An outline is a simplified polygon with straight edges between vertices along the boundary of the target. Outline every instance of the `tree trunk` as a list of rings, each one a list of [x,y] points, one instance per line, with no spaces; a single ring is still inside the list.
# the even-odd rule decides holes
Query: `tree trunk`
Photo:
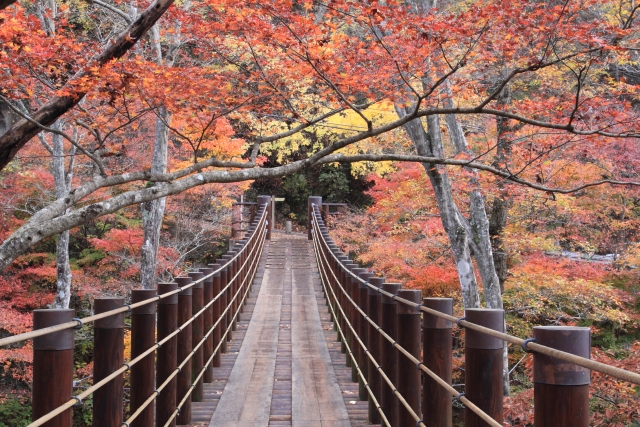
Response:
[[[144,234],[143,245],[141,249],[142,256],[141,261],[141,275],[142,289],[154,289],[156,282],[157,253],[159,245],[159,241],[166,200],[164,197],[156,200],[149,201],[142,204],[142,213]],[[168,119],[168,115],[164,107],[161,107],[158,112],[159,117],[156,120],[156,131],[154,145],[154,150],[151,171],[153,173],[165,173],[167,168],[168,133],[168,129],[165,123]],[[157,186],[161,184],[153,184]]]
[[[469,248],[467,228],[464,223],[466,219],[462,216],[453,199],[453,194],[449,178],[446,173],[441,173],[437,166],[432,164],[423,164],[435,192],[443,226],[450,240],[462,291],[463,301],[465,308],[476,308],[480,306],[479,292]],[[442,143],[438,116],[428,116],[427,121],[428,135],[424,130],[422,123],[419,119],[413,120],[405,125],[405,129],[412,141],[419,155],[436,157],[443,156]],[[395,107],[401,117],[407,116],[407,111],[400,107]]]
[[[63,309],[68,309],[70,301],[71,291],[72,275],[69,260],[69,247],[70,233],[68,229],[58,235],[56,247],[56,271],[57,275],[56,286],[56,294],[53,307]],[[53,160],[53,172],[56,198],[64,197],[68,192],[70,188],[70,175],[68,178],[65,169],[65,163],[63,138],[59,135],[53,133],[52,138]],[[62,126],[59,120],[53,126],[54,129],[61,130]]]

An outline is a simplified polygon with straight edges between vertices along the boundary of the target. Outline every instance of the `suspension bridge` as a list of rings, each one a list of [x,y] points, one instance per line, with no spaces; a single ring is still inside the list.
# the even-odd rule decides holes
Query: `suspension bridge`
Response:
[[[213,264],[151,290],[133,290],[129,304],[122,298],[101,298],[94,300],[94,315],[80,319],[70,310],[36,310],[33,314],[34,331],[1,339],[0,346],[33,341],[32,426],[72,427],[72,409],[93,398],[93,427],[211,426],[232,427],[284,426],[339,427],[372,425],[391,426],[451,427],[454,400],[464,407],[465,426],[503,426],[503,346],[516,345],[533,354],[534,410],[536,427],[585,427],[589,425],[589,385],[592,370],[640,386],[640,375],[590,360],[590,328],[568,327],[534,327],[531,337],[516,337],[506,333],[503,310],[469,309],[463,318],[453,317],[453,300],[444,298],[422,298],[420,292],[389,283],[350,260],[333,242],[322,218],[322,198],[310,196],[308,234],[274,232],[270,196],[259,196],[255,214],[241,239]],[[93,384],[79,392],[73,386],[74,330],[92,324],[94,340]],[[465,382],[463,391],[452,386],[452,331],[454,323],[465,330]],[[131,358],[124,360],[124,330],[131,324]]]

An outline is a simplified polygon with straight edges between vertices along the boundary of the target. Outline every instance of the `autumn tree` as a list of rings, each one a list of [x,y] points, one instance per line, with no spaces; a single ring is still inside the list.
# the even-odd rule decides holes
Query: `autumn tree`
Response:
[[[74,4],[62,4],[57,16],[63,29],[52,42],[34,28],[33,16],[18,3],[1,10],[3,99],[11,105],[27,100],[34,112],[16,123],[0,139],[6,162],[35,134],[66,112],[65,121],[82,127],[76,155],[88,159],[94,172],[79,177],[75,188],[31,215],[5,239],[0,248],[0,268],[6,268],[15,258],[44,239],[123,208],[171,196],[201,185],[283,177],[316,165],[339,162],[413,161],[427,164],[438,181],[462,167],[468,172],[450,183],[455,199],[458,188],[470,194],[471,213],[452,207],[451,222],[466,235],[459,246],[459,257],[469,267],[472,250],[492,302],[499,288],[487,238],[488,227],[480,179],[473,171],[492,175],[491,186],[514,183],[557,195],[593,185],[632,185],[634,176],[587,174],[568,181],[557,176],[537,176],[539,167],[552,157],[567,165],[581,165],[583,148],[601,150],[617,142],[638,138],[633,86],[608,77],[611,64],[634,63],[637,38],[633,8],[618,10],[626,25],[614,23],[611,1],[592,1],[552,6],[531,1],[466,4],[450,2],[435,10],[401,2],[362,4],[338,1],[316,10],[311,2],[242,3],[193,1],[188,9],[169,8],[169,2],[152,3],[124,32],[103,28],[120,34],[93,62],[78,56],[81,51],[97,50],[100,44],[90,37],[93,26],[76,16],[88,16]],[[165,173],[151,170],[152,145],[135,138],[141,117],[162,105],[170,112],[171,159],[186,148],[191,150],[189,165],[181,158]],[[513,145],[510,165],[495,160],[494,143],[481,147],[470,141],[466,122],[491,117],[507,120],[523,134],[547,133],[546,138],[526,138]],[[160,18],[160,38],[171,36],[177,19],[184,44],[174,64],[159,66],[150,54],[127,53],[134,43],[143,53],[153,50],[153,43],[141,36]],[[263,167],[261,151],[272,145],[307,151],[304,157],[277,167]],[[324,147],[312,144],[306,136],[348,114],[358,121],[348,129],[332,130]],[[413,148],[380,144],[385,135],[403,127],[416,129]],[[400,118],[376,114],[382,101],[403,108]],[[507,86],[514,95],[509,103],[499,100]],[[43,75],[55,83],[51,88],[42,84]],[[12,162],[10,168],[22,168],[21,161]],[[452,196],[441,197],[443,208]],[[122,13],[124,5],[109,5]]]

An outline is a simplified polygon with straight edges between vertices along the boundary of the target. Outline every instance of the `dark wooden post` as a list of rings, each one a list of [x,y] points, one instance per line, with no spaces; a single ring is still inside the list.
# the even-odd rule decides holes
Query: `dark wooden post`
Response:
[[[230,303],[229,304],[231,307],[228,313],[229,317],[229,321],[232,325],[232,331],[237,331],[237,318],[234,316],[237,309],[239,300],[238,301],[237,293],[239,285],[239,276],[237,276],[238,267],[237,258],[233,260],[237,253],[236,251],[231,251],[223,256],[223,258],[228,257],[230,262],[228,271],[230,281],[233,280],[232,286],[230,288],[229,298]]]
[[[416,358],[420,360],[421,346],[421,317],[420,312],[415,307],[399,302],[397,306],[398,318],[398,336],[397,340],[398,344]],[[398,376],[397,389],[417,415],[421,418],[421,375],[415,364],[405,356],[401,354],[398,357]],[[422,296],[420,290],[398,290],[398,297],[420,304]],[[415,425],[415,420],[404,407],[399,407],[399,412],[398,425],[403,426]]]
[[[176,330],[178,326],[178,294],[176,293],[158,301],[157,316],[157,340],[161,341]],[[157,359],[156,382],[158,387],[167,380],[167,378],[177,369],[177,337],[175,336],[170,339],[157,350]],[[177,404],[176,398],[177,394],[177,380],[174,376],[156,398],[156,426],[164,426],[167,421],[176,408]],[[178,286],[176,283],[158,283],[156,292],[160,295],[177,290]],[[175,427],[176,422],[175,417],[171,422],[170,427]]]
[[[362,361],[360,355],[365,353],[357,339],[357,337],[361,337],[359,334],[361,324],[364,320],[356,308],[351,302],[347,301],[350,315],[350,321],[356,336],[351,336],[351,350],[355,357],[358,366],[362,367]],[[359,281],[354,277],[350,275],[350,282],[348,290],[349,295],[354,302],[358,305],[359,299]],[[359,383],[359,400],[364,400],[360,394],[360,389],[362,389],[361,378],[360,380],[355,363],[352,367],[352,382],[356,382]],[[367,271],[363,268],[357,267],[350,270],[357,276]]]
[[[178,335],[177,350],[178,366],[189,357],[193,347],[192,338],[192,324],[182,327],[182,331]],[[180,327],[192,317],[192,289],[191,287],[182,291],[178,295],[178,327]],[[177,376],[177,400],[178,404],[187,394],[192,384],[192,359],[189,359],[183,367]],[[188,425],[191,421],[191,396],[189,396],[184,403],[177,418],[177,425]],[[193,280],[189,277],[179,277],[175,279],[180,287],[190,284]]]
[[[534,353],[533,358],[534,404],[534,421],[536,427],[585,427],[589,426],[589,396],[590,370],[555,358],[540,354]],[[542,345],[590,359],[590,329],[585,327],[562,327],[544,326],[534,327],[533,333],[536,343]]]
[[[314,213],[312,204],[313,205],[314,203],[318,208],[319,212],[322,206],[322,197],[318,196],[309,196],[308,201],[308,240],[312,240],[312,235],[311,231],[312,229],[312,225],[311,220]]]
[[[271,241],[271,235],[273,226],[272,221],[272,217],[271,213],[272,209],[271,202],[271,196],[261,195],[258,198],[258,204],[260,207],[264,206],[266,211],[267,228],[267,232],[266,239]]]
[[[452,381],[452,322],[424,311],[423,316],[423,364],[450,385]],[[452,427],[452,413],[451,394],[425,373],[423,373],[423,392],[422,409],[424,422],[427,427]],[[424,306],[452,316],[453,306],[453,298],[423,298]]]
[[[390,297],[382,294],[381,307],[381,327],[392,339],[397,340],[397,333],[398,329],[397,302]],[[380,364],[383,371],[393,384],[397,384],[397,374],[398,352],[385,338],[381,338],[380,343]],[[381,406],[391,426],[398,426],[398,401],[393,391],[383,379],[381,379]],[[386,283],[382,285],[383,290],[392,294],[396,295],[401,288],[401,284],[391,283]]]
[[[468,399],[499,423],[503,423],[503,341],[469,329],[465,329],[465,392]],[[501,332],[504,332],[504,311],[499,309],[466,309],[465,316],[467,321]],[[465,407],[465,427],[486,427],[486,423],[469,409]]]
[[[381,326],[381,302],[382,296],[376,289],[368,288],[367,302],[368,310],[368,314],[372,321],[379,326]],[[368,321],[368,347],[373,357],[379,365],[381,361],[380,344],[383,339],[375,327]],[[368,362],[368,383],[380,405],[382,380],[377,369],[370,359]],[[377,408],[372,399],[369,399],[368,406],[369,422],[372,424],[381,424],[381,418]],[[372,278],[368,281],[374,286],[381,287],[385,280],[384,278]]]
[[[97,383],[122,367],[124,360],[124,312],[105,318],[96,320],[94,324],[94,349],[93,382]],[[123,420],[123,375],[120,375],[93,393],[93,427],[104,427],[119,426]],[[94,313],[98,314],[123,307],[125,298],[95,298],[94,303]]]
[[[155,345],[156,310],[156,301],[142,306],[132,309],[131,316],[131,359],[135,358]],[[155,369],[154,364],[155,360],[154,353],[152,352],[139,362],[131,367],[130,380],[130,408],[132,414],[155,392]],[[150,403],[132,423],[132,427],[152,427],[154,419],[154,404]],[[156,289],[139,289],[132,290],[131,299],[132,304],[153,298],[156,294]]]
[[[67,402],[72,397],[74,332],[73,328],[33,338],[33,377],[32,400],[32,417],[34,421]],[[33,310],[33,329],[36,330],[72,321],[74,316],[74,310],[66,309],[51,309],[47,310]],[[72,427],[72,409],[70,408],[44,424],[45,427]]]
[[[221,302],[224,295],[220,295],[221,289],[221,279],[220,264],[215,264],[209,264],[209,266],[213,271],[217,271],[213,276],[213,286],[212,290],[214,298],[218,297],[212,306],[213,310],[212,321],[214,325],[220,319],[221,309]],[[221,320],[215,328],[212,339],[213,343],[213,350],[217,347],[221,340],[222,322]],[[221,359],[220,355],[224,346],[224,343],[215,354],[212,363],[212,367],[221,367]]]
[[[246,280],[247,270],[250,262],[246,262],[249,256],[247,241],[242,239],[239,243],[239,249],[240,253],[239,262],[239,268],[240,274],[238,279],[240,292],[239,298],[240,304],[240,313],[243,313],[246,301],[242,300],[242,298],[246,290],[247,285]],[[240,314],[238,316],[238,321],[241,321]]]
[[[213,368],[212,363],[207,363],[213,354],[214,342],[214,334],[211,330],[213,325],[213,303],[206,310],[204,314],[203,325],[203,332],[206,334],[211,332],[205,342],[203,350],[203,362],[207,365],[203,379],[205,383],[209,383],[213,382]],[[211,275],[204,280],[203,285],[204,304],[207,305],[212,301],[214,295],[213,292],[213,278],[212,274],[214,270],[208,267],[199,269],[205,277]]]
[[[344,296],[340,286],[346,289],[346,264],[350,262],[349,258],[345,255],[343,255],[338,257],[341,263],[338,267],[336,276],[339,278],[339,287],[337,283],[334,288],[334,291],[336,295],[335,307],[334,308],[338,317],[338,324],[343,332],[346,340],[347,336],[345,317],[338,308],[339,305],[346,313],[346,308],[343,304],[343,300]],[[346,354],[346,342],[343,341],[342,336],[338,333],[338,339],[341,343],[341,353]],[[335,328],[336,332],[337,328]]]
[[[192,287],[192,315],[195,315],[202,310],[204,303],[204,283],[201,281]],[[192,324],[192,345],[194,349],[203,338],[204,334],[204,313],[195,318]],[[196,378],[200,373],[204,366],[204,360],[203,358],[204,348],[202,344],[195,352],[192,358],[192,384],[194,384]],[[192,393],[192,402],[201,402],[204,396],[203,381],[202,376],[196,384]],[[188,272],[189,277],[195,282],[203,277],[202,272]]]
[[[346,265],[347,271],[345,276],[346,280],[343,285],[346,292],[346,294],[342,293],[343,299],[342,306],[345,312],[347,321],[351,324],[352,328],[357,332],[358,328],[357,323],[357,319],[354,315],[355,310],[352,303],[349,301],[349,297],[354,300],[354,286],[357,290],[357,283],[353,282],[355,280],[349,271],[357,275],[360,271],[365,271],[357,264],[351,263]],[[347,342],[353,355],[357,355],[359,345],[351,329],[346,325],[346,332]],[[351,371],[351,382],[358,382],[358,377],[356,367],[350,355],[346,354],[347,366],[352,368]]]
[[[357,298],[356,300],[360,309],[368,316],[368,290],[369,288],[366,283],[358,282],[356,291]],[[358,333],[365,347],[370,351],[368,339],[368,328],[369,322],[360,313],[356,313],[359,320],[358,325]],[[358,350],[359,365],[364,379],[368,379],[368,369],[369,359],[363,347],[359,345]],[[359,401],[371,400],[363,380],[359,377]],[[367,281],[373,277],[373,274],[366,271],[359,273],[359,277],[364,280]]]
[[[224,334],[228,327],[228,322],[229,316],[228,312],[222,314],[228,306],[230,289],[224,290],[228,284],[228,277],[229,267],[226,259],[220,257],[216,262],[220,267],[220,280],[221,292],[223,292],[220,299],[220,312],[223,320],[220,322],[221,336]],[[230,339],[231,332],[224,337],[224,339],[221,348],[222,353],[227,353],[227,343]]]

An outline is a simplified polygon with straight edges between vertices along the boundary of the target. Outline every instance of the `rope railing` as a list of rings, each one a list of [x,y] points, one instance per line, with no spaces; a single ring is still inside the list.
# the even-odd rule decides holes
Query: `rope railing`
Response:
[[[158,291],[172,289],[150,297],[151,290],[133,290],[137,297],[132,297],[132,303],[106,311],[122,299],[96,299],[96,315],[65,321],[72,316],[73,310],[39,310],[34,313],[34,331],[0,340],[2,345],[34,338],[33,422],[27,427],[40,426],[52,420],[56,426],[71,426],[71,408],[82,405],[89,396],[94,395],[94,426],[115,426],[145,425],[153,421],[152,404],[159,396],[165,399],[171,394],[180,393],[179,403],[174,398],[170,415],[157,415],[164,409],[160,403],[156,407],[156,421],[170,425],[183,409],[189,416],[180,420],[181,425],[190,421],[191,395],[200,387],[200,397],[194,394],[194,399],[202,399],[202,381],[212,382],[212,370],[217,355],[226,352],[226,342],[230,340],[251,288],[270,228],[268,223],[269,211],[264,202],[245,238],[214,264],[200,272],[189,273],[189,277],[177,278],[178,283],[158,285]],[[73,376],[73,329],[94,321],[94,383],[75,396],[70,393]],[[114,367],[113,357],[98,361],[95,357],[103,352],[122,354],[124,350],[124,315],[127,311],[132,313],[132,344],[138,345],[130,360]],[[113,384],[119,384],[121,397],[123,373],[131,370],[131,415],[123,422],[123,399],[109,399],[108,409],[97,394],[116,392]],[[158,369],[157,388],[152,388],[157,371],[151,358],[157,349],[159,358],[168,351],[183,360],[167,365],[169,371],[164,378]],[[99,335],[107,340],[102,344],[98,338],[98,331],[119,329],[121,334],[119,340],[109,343],[107,335]],[[156,305],[159,301],[158,307],[174,306],[173,311],[162,311],[170,317],[161,318],[159,307],[156,321]],[[186,391],[175,385],[180,383],[189,382]],[[189,336],[188,347],[178,344]],[[107,303],[98,313],[98,301]],[[192,367],[197,371],[192,378]],[[98,364],[102,373],[97,375]],[[102,412],[95,413],[99,405]],[[214,332],[217,343],[214,349]],[[164,327],[161,335],[161,319]],[[52,353],[47,350],[61,350]],[[134,387],[134,377],[138,385]]]
[[[157,396],[171,381],[182,369],[195,354],[198,349],[204,344],[214,331],[217,326],[221,323],[222,319],[231,308],[233,303],[237,298],[245,284],[250,282],[254,279],[257,265],[259,261],[259,257],[255,257],[252,261],[251,269],[252,273],[246,276],[237,292],[236,292],[231,301],[220,315],[220,317],[199,342],[193,348],[188,357],[184,359],[170,375],[154,392],[122,425],[122,427],[128,427],[139,415],[146,407],[150,405]],[[197,375],[187,393],[182,399],[170,419],[166,422],[165,426],[170,425],[174,418],[179,414],[180,410],[188,396],[192,393],[201,377],[204,375],[208,365],[213,359],[222,346],[222,342],[227,336],[232,329],[233,324],[230,323],[213,352],[203,369]],[[245,300],[251,288],[246,287],[241,303],[232,318],[236,319],[241,310],[241,305]],[[206,310],[214,301],[212,301],[191,319],[190,322]],[[263,239],[258,252],[262,253],[264,242]],[[244,267],[251,258],[248,258],[243,264]],[[230,282],[225,289],[229,288],[232,283]],[[182,328],[187,325],[184,324],[179,327]]]
[[[68,329],[72,329],[103,319],[113,316],[117,314],[129,312],[133,309],[154,303],[190,288],[205,281],[229,266],[233,262],[237,259],[240,254],[239,252],[225,264],[216,270],[198,279],[193,281],[189,284],[178,288],[177,290],[165,293],[136,303],[128,304],[120,308],[93,315],[52,326],[0,339],[0,347],[28,340]],[[260,220],[260,225],[267,221],[266,210]]]
[[[344,265],[350,262],[330,239],[321,216],[321,198],[314,197],[309,200],[309,235],[313,240],[322,280],[328,282],[325,292],[329,298],[328,287],[339,310],[330,309],[337,329],[347,324],[350,335],[339,333],[344,345],[351,338],[351,344],[357,342],[371,361],[371,353],[349,320],[350,316],[357,316],[376,331],[431,381],[467,408],[467,416],[471,412],[485,423],[497,427],[502,423],[502,342],[518,345],[526,352],[534,355],[534,385],[536,390],[535,414],[537,426],[566,426],[568,418],[546,421],[547,414],[556,412],[571,418],[573,426],[587,426],[589,418],[588,408],[590,369],[617,379],[640,385],[640,374],[608,365],[590,359],[589,328],[567,327],[534,327],[533,338],[523,339],[504,332],[504,310],[466,309],[465,317],[459,318],[441,308],[443,302],[436,298],[412,301],[397,294],[391,292],[371,282],[372,275],[354,264]],[[451,371],[449,362],[449,380],[444,380],[441,366],[439,375],[427,366],[436,364],[431,360],[419,361],[420,352],[407,350],[375,322],[364,309],[362,295],[358,296],[358,289],[364,288],[406,308],[401,312],[422,314],[424,350],[436,342],[427,342],[427,329],[448,329],[450,337],[453,323],[467,331],[465,358],[467,367],[466,395],[453,388],[450,381]],[[333,292],[334,288],[343,295],[343,301],[351,307],[351,311],[342,309],[340,299]],[[419,424],[418,411],[415,407],[407,413]],[[447,407],[451,418],[451,400],[438,403],[442,409]],[[434,403],[424,396],[422,406],[429,405],[432,414]],[[343,287],[343,283],[350,284],[352,290]],[[404,295],[412,291],[399,291]],[[450,340],[448,354],[451,359]],[[493,375],[485,375],[492,369]],[[420,342],[419,332],[415,338]],[[490,389],[498,391],[486,393]],[[426,327],[427,319],[431,326]]]
[[[494,420],[463,395],[456,390],[449,384],[429,369],[425,367],[423,363],[401,346],[368,316],[348,294],[334,273],[332,272],[335,284],[360,315],[368,322],[396,349],[406,357],[420,369],[432,378],[461,402],[488,424],[494,427],[502,427],[502,425]],[[363,343],[349,321],[345,320],[359,344],[371,360],[382,377],[394,393],[400,402],[415,421],[417,426],[425,426],[423,421],[397,390],[396,386],[392,383]],[[314,218],[314,247],[316,247],[317,253],[321,255],[325,263],[329,263],[323,251],[317,250],[316,240],[321,238],[317,218]],[[339,311],[345,316],[344,312],[338,303]],[[319,262],[325,275],[323,262]],[[335,302],[337,300],[332,290]],[[326,249],[326,243],[323,239]]]
[[[347,353],[351,359],[357,370],[358,374],[383,421],[387,427],[391,427],[391,426],[383,410],[370,387],[368,382],[359,366],[357,361],[348,344],[345,344],[347,348]],[[324,293],[329,300],[329,293],[325,284],[325,277],[327,282],[329,282],[324,266],[316,256],[316,259]],[[367,353],[378,370],[383,377],[392,388],[394,388],[391,382],[382,370],[380,366],[367,350]],[[338,332],[344,342],[346,342],[346,338],[341,327],[337,325]],[[333,317],[336,318],[336,314],[332,304],[328,304]],[[337,297],[331,288],[329,287],[333,301],[337,301]],[[314,248],[317,252],[317,239],[313,238]],[[355,331],[350,323],[348,323],[351,332],[355,334]],[[344,317],[344,313],[341,306],[337,305],[340,312]],[[364,346],[360,341],[360,345]]]
[[[389,297],[400,303],[410,306],[422,312],[428,313],[441,318],[455,323],[462,327],[476,331],[481,333],[522,347],[525,351],[529,350],[565,361],[609,376],[638,385],[640,385],[640,374],[608,365],[597,361],[569,353],[539,344],[534,341],[521,338],[502,332],[497,331],[468,321],[463,318],[459,318],[424,306],[424,305],[409,301],[388,292],[372,284],[361,278],[349,270],[344,270],[356,280],[375,290],[381,294]],[[332,254],[335,260],[344,268],[343,264]]]

